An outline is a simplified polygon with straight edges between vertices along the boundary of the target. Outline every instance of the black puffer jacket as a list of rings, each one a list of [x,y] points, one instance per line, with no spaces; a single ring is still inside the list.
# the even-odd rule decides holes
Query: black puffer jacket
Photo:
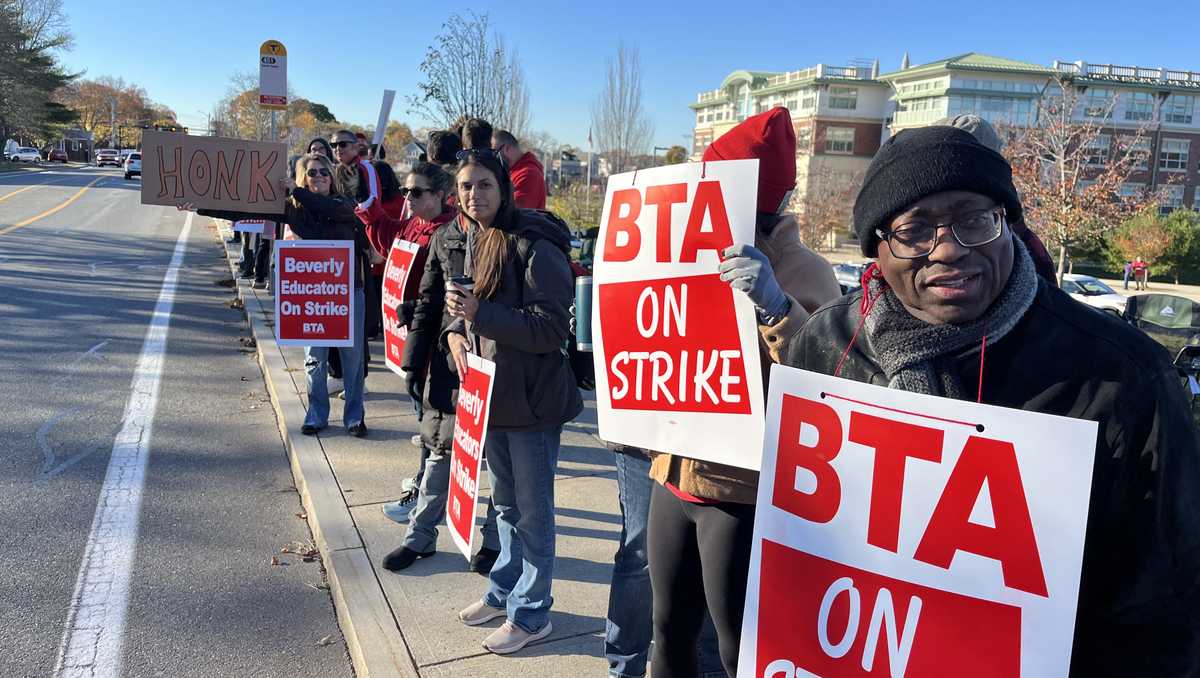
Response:
[[[462,275],[465,269],[466,251],[466,237],[455,219],[437,228],[429,242],[429,252],[422,274],[405,345],[401,366],[419,380],[427,380],[424,392],[425,406],[449,414],[455,413],[459,380],[450,350],[439,339],[442,333],[455,319],[446,312],[444,300],[447,282],[454,276]]]
[[[569,263],[570,233],[560,222],[537,210],[520,209],[509,237],[510,247],[500,286],[490,300],[482,300],[474,321],[469,324],[459,318],[444,332],[440,343],[445,344],[445,335],[454,332],[467,336],[482,356],[497,365],[488,428],[500,431],[531,431],[546,430],[570,421],[582,411],[582,399],[564,349],[569,330],[569,309],[574,299],[574,279]],[[462,216],[441,228],[466,239]],[[431,260],[438,246],[431,243]]]
[[[1075,301],[1042,280],[1032,307],[1007,336],[986,348],[982,403],[1099,422],[1071,676],[1200,676],[1200,445],[1184,394],[1166,351],[1134,328]],[[816,311],[788,347],[786,365],[832,375],[860,320],[861,291],[829,303]],[[888,381],[861,334],[847,355],[840,377],[886,386]],[[955,362],[964,391],[975,395],[979,382],[979,351],[974,351]]]

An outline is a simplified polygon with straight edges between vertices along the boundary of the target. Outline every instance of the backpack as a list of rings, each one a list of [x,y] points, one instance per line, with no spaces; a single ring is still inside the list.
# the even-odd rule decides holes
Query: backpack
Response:
[[[577,342],[573,329],[575,325],[576,304],[572,303],[569,309],[571,315],[569,325],[572,329],[560,350],[566,358],[574,376],[577,386],[581,389],[590,391],[595,389],[595,377],[594,362],[591,353],[578,350]],[[523,276],[528,266],[529,250],[537,240],[543,239],[540,234],[528,233],[517,238],[516,252]],[[569,236],[570,230],[566,222],[552,212],[541,210],[526,210],[535,213]],[[581,276],[579,267],[569,260],[574,278]]]

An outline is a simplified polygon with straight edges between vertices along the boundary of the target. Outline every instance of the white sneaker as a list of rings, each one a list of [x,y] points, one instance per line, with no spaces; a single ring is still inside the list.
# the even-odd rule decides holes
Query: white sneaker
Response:
[[[328,394],[332,397],[344,391],[344,384],[342,379],[340,379],[329,377],[327,380],[327,386]]]
[[[548,620],[544,627],[535,633],[530,633],[517,626],[510,621],[506,621],[502,626],[488,636],[482,643],[483,647],[494,654],[509,654],[519,651],[529,644],[545,638],[551,634],[553,629],[552,625]]]
[[[477,626],[483,624],[500,617],[505,617],[507,613],[506,609],[493,607],[487,604],[484,600],[480,599],[458,613],[458,617],[461,622],[469,626]]]
[[[382,511],[386,517],[394,522],[401,524],[406,524],[409,522],[411,513],[417,504],[418,493],[414,491],[406,491],[400,500],[386,503],[381,506]]]

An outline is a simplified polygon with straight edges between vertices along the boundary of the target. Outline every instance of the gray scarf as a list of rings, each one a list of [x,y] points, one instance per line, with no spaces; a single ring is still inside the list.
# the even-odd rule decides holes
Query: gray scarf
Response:
[[[864,324],[867,342],[888,379],[890,388],[958,399],[968,398],[952,365],[953,359],[979,350],[985,334],[989,343],[999,340],[1013,328],[1033,303],[1038,285],[1034,264],[1024,245],[1015,236],[1013,270],[1003,292],[981,317],[967,323],[934,325],[915,318],[905,309],[892,290],[879,279],[869,280],[868,291],[877,301]]]

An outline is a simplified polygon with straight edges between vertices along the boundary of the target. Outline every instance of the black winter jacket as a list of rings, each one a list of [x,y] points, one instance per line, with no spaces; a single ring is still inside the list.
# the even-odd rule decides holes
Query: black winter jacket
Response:
[[[455,219],[438,227],[430,239],[428,254],[422,274],[402,358],[401,368],[413,374],[415,379],[427,381],[424,391],[425,406],[449,414],[455,413],[459,384],[459,380],[453,359],[447,346],[438,340],[442,333],[455,319],[446,312],[444,300],[447,282],[454,276],[464,275],[466,255],[466,238]]]
[[[1032,307],[1009,334],[986,348],[982,395],[983,403],[1099,422],[1071,671],[1071,676],[1200,676],[1200,447],[1185,395],[1166,351],[1137,329],[1086,306],[1041,281]],[[788,346],[786,365],[832,375],[861,318],[861,290],[819,308]],[[858,336],[838,377],[885,386],[888,382],[863,335]],[[956,361],[964,392],[976,394],[979,381],[979,352],[977,348]]]
[[[500,431],[536,431],[549,429],[572,420],[582,411],[583,402],[564,348],[569,331],[570,307],[574,300],[574,278],[569,264],[570,234],[564,226],[537,210],[519,209],[514,229],[508,235],[510,246],[500,286],[490,300],[481,300],[474,322],[469,323],[457,318],[442,335],[441,343],[445,345],[445,335],[452,332],[467,336],[480,355],[497,365],[488,429]],[[439,229],[463,235],[465,248],[465,231],[462,216]],[[431,242],[431,260],[436,248]]]

